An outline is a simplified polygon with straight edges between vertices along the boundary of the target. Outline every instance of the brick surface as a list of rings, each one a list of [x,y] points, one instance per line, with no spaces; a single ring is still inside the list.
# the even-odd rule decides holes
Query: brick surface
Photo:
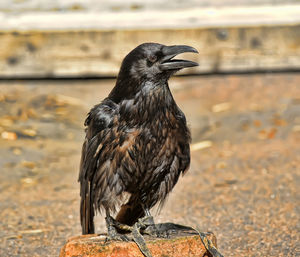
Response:
[[[123,242],[115,241],[108,243],[104,242],[106,236],[99,236],[95,235],[86,235],[73,237],[69,239],[60,252],[60,257],[82,256],[105,257],[124,257],[128,256],[133,257],[142,257],[143,255],[136,244],[133,242]],[[192,236],[187,236],[168,239],[163,239],[147,240],[147,245],[153,256],[154,257],[168,257],[166,256],[179,257],[185,256],[202,257],[207,256],[207,251],[198,235],[194,235]],[[209,234],[208,238],[216,244],[216,239],[213,234]]]

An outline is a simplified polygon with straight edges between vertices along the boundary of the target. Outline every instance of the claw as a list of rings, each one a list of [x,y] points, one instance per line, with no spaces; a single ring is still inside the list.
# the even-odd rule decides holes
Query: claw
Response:
[[[110,241],[121,241],[128,242],[131,240],[125,235],[123,235],[118,233],[116,234],[109,234],[106,238],[104,242],[107,243]]]
[[[131,239],[124,234],[117,232],[119,231],[126,232],[131,232],[133,241],[137,244],[139,248],[145,257],[152,257],[151,253],[147,246],[143,236],[145,234],[156,237],[169,238],[171,231],[194,231],[199,234],[200,237],[208,252],[214,257],[224,257],[217,249],[212,242],[212,241],[207,238],[206,234],[199,231],[193,228],[171,223],[164,223],[155,225],[152,215],[147,215],[139,219],[133,226],[129,226],[125,224],[122,224],[113,219],[109,214],[105,217],[108,232],[108,236],[106,237],[105,242],[112,241],[110,240],[124,241],[126,242],[131,241]]]
[[[141,233],[140,232],[140,226],[139,222],[138,222],[133,225],[132,236],[133,234],[133,239],[138,246],[140,250],[143,254],[146,257],[152,257],[152,255],[146,244],[146,243]]]
[[[207,238],[206,234],[195,229],[193,230],[197,231],[200,237],[202,242],[207,250],[212,256],[213,257],[224,257],[217,249],[213,243],[212,242],[212,241]]]
[[[141,228],[144,227],[151,226],[155,225],[154,220],[152,216],[147,216],[143,217],[139,219],[138,218],[138,222],[141,226]]]
[[[106,237],[105,242],[111,241],[112,240],[119,241],[123,241],[127,242],[131,240],[125,235],[120,233],[119,234],[116,228],[117,226],[117,222],[110,216],[108,216],[105,218],[108,232],[108,236]]]
[[[123,241],[128,242],[131,240],[125,235],[117,232],[117,230],[113,227],[111,227],[108,231],[108,235],[105,240],[105,244],[106,243],[110,241]]]
[[[142,233],[142,234],[146,234],[155,237],[165,237],[164,235],[164,231],[159,231],[159,230],[156,225],[155,226],[154,220],[152,216],[146,216],[144,217],[139,219],[137,223],[136,223],[137,225],[140,229]]]

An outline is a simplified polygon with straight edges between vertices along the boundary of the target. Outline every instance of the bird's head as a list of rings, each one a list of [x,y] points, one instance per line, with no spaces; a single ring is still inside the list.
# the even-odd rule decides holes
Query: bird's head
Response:
[[[116,85],[108,97],[117,103],[123,99],[128,99],[133,97],[142,89],[141,86],[146,85],[146,82],[152,82],[152,85],[165,85],[170,76],[176,72],[184,68],[197,66],[199,65],[195,62],[187,60],[173,59],[176,55],[187,52],[199,53],[196,49],[192,47],[184,45],[179,45],[167,46],[156,43],[144,43],[132,50],[123,60],[117,80]]]
[[[163,79],[167,79],[174,73],[184,68],[198,66],[197,62],[189,61],[190,60],[173,59],[176,55],[187,52],[199,53],[196,49],[192,47],[184,45],[180,45],[166,46],[161,44],[155,43],[145,43],[140,45],[131,51],[124,59],[120,70],[120,74],[125,74],[130,77],[140,80],[149,80],[154,81]]]

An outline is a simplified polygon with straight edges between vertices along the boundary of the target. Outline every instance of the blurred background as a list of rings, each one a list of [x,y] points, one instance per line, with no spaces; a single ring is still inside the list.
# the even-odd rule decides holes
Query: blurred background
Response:
[[[157,222],[173,222],[197,227],[202,231],[212,231],[217,236],[219,250],[226,256],[296,256],[299,249],[299,204],[300,146],[300,0],[264,0],[260,1],[240,0],[135,1],[57,0],[1,0],[0,5],[0,248],[0,256],[57,256],[67,238],[81,233],[79,218],[79,186],[77,181],[81,147],[84,137],[83,124],[86,114],[92,106],[100,102],[112,90],[123,56],[142,42],[156,42],[168,45],[177,44],[188,44],[198,49],[200,55],[186,54],[189,59],[199,62],[199,67],[185,70],[170,80],[170,87],[179,106],[185,113],[192,132],[192,162],[190,170],[178,183],[161,213],[154,216]],[[98,216],[96,230],[100,232],[105,230],[103,217]]]

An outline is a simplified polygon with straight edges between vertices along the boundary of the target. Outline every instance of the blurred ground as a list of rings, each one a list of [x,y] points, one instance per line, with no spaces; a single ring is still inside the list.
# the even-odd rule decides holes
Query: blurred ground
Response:
[[[162,212],[156,217],[156,221],[169,221],[194,226],[203,231],[212,230],[217,237],[219,247],[224,256],[296,256],[299,249],[299,196],[297,192],[299,187],[300,131],[300,73],[295,73],[277,74],[236,75],[204,77],[185,77],[173,78],[170,83],[178,104],[186,114],[192,130],[193,140],[192,165],[190,170],[179,182]],[[81,80],[73,81],[2,81],[0,87],[0,256],[58,256],[59,250],[69,236],[80,234],[79,213],[79,187],[77,183],[77,177],[81,146],[84,134],[82,125],[88,110],[106,96],[114,84],[113,80],[90,81]],[[97,227],[98,232],[104,230],[103,218],[99,217]]]

